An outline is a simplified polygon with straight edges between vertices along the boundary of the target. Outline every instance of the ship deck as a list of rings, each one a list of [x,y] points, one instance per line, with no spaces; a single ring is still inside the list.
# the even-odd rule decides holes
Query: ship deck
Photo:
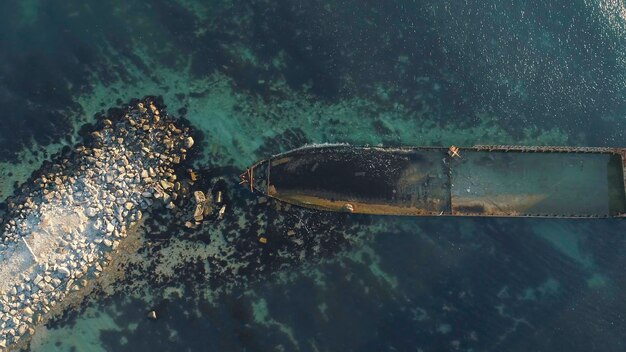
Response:
[[[426,147],[420,148],[385,148],[338,146],[329,146],[300,149],[277,156],[255,166],[256,188],[275,198],[298,205],[325,210],[373,214],[408,215],[574,217],[606,217],[623,216],[626,212],[626,194],[624,184],[624,166],[625,155],[624,149],[590,148],[482,146],[460,149],[460,157],[450,157],[447,148]]]

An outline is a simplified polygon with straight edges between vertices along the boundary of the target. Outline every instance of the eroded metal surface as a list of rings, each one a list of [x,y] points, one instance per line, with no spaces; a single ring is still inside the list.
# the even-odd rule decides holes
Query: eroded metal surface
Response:
[[[302,206],[324,210],[372,214],[403,215],[520,216],[569,217],[600,217],[619,216],[626,212],[623,165],[624,151],[619,149],[586,150],[579,148],[570,151],[561,147],[536,149],[520,147],[486,147],[460,148],[461,157],[451,157],[447,148],[381,148],[338,146],[302,148],[261,162],[245,173],[249,186],[279,200]]]

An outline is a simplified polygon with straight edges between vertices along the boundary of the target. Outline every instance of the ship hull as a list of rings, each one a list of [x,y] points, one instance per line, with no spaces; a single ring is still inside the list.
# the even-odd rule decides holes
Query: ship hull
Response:
[[[513,146],[479,146],[459,149],[458,156],[451,154],[448,148],[430,147],[400,148],[360,147],[336,145],[300,148],[262,161],[249,168],[244,177],[249,183],[250,188],[282,201],[296,205],[320,210],[387,215],[426,216],[490,216],[513,217],[624,217],[626,210],[624,171],[626,150],[617,148],[517,147]]]

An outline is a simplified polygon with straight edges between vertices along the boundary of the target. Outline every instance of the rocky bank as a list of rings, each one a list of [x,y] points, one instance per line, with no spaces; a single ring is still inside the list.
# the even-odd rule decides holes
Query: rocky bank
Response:
[[[80,293],[90,279],[97,277],[110,260],[111,256],[132,226],[142,220],[143,212],[155,204],[163,204],[170,209],[176,207],[176,201],[185,191],[175,172],[176,166],[183,162],[194,143],[187,127],[183,129],[163,111],[154,100],[147,98],[127,106],[113,116],[101,119],[98,126],[87,139],[85,145],[80,145],[59,155],[52,163],[47,165],[9,201],[5,221],[0,220],[3,232],[0,243],[0,351],[18,347],[34,333],[35,326],[46,319],[49,312],[62,301]]]

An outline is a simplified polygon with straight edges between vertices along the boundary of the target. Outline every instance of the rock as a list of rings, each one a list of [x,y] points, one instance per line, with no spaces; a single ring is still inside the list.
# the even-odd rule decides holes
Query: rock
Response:
[[[69,277],[70,275],[70,271],[66,267],[60,266],[62,267],[58,267],[57,270],[59,273],[65,277]]]
[[[201,204],[199,203],[204,203],[206,200],[205,194],[201,191],[195,191],[194,194],[194,198],[196,202],[196,203]]]
[[[203,220],[203,208],[201,204],[198,204],[195,209],[194,215],[194,219],[195,221],[200,222]]]
[[[194,141],[192,137],[187,137],[185,140],[185,147],[186,149],[190,149],[194,144]]]
[[[165,180],[161,180],[160,183],[161,187],[165,190],[167,190],[174,187],[174,184],[170,182]]]
[[[220,209],[218,213],[218,219],[222,220],[225,214],[226,209],[226,205],[223,205]]]
[[[103,138],[102,134],[98,131],[94,131],[96,132],[92,132],[91,135],[94,139],[97,139],[102,140]]]
[[[154,320],[158,319],[157,318],[156,312],[153,310],[148,313],[148,318]]]
[[[96,209],[92,208],[88,208],[85,213],[89,217],[95,217],[98,213]]]
[[[196,172],[192,170],[188,170],[190,176],[190,180],[193,182],[197,181],[199,178],[199,174]]]

